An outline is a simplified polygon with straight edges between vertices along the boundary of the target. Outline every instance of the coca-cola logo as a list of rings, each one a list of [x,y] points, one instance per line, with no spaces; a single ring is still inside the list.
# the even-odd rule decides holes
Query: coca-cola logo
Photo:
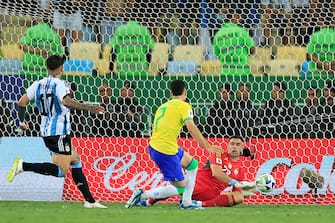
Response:
[[[284,193],[284,190],[290,194],[295,195],[302,195],[307,193],[311,190],[306,183],[302,183],[300,188],[297,187],[300,176],[300,172],[302,168],[307,168],[317,172],[324,177],[324,184],[322,188],[317,190],[317,193],[321,195],[325,195],[327,191],[327,188],[329,188],[330,192],[335,193],[335,175],[333,171],[333,167],[334,161],[335,156],[323,156],[319,172],[315,167],[315,166],[311,164],[303,163],[292,166],[292,160],[289,158],[275,158],[267,161],[259,167],[258,172],[257,170],[256,179],[260,175],[264,173],[269,173],[271,174],[274,168],[283,165],[290,168],[285,177],[284,185],[280,187],[276,187],[274,190],[266,194],[273,195],[279,195]]]
[[[128,176],[124,176],[127,174],[127,170],[135,163],[136,159],[136,153],[127,153],[121,157],[115,156],[107,156],[101,157],[95,160],[94,164],[94,168],[96,171],[104,174],[104,186],[108,189],[113,192],[118,192],[122,190],[127,189],[134,190],[134,188],[145,188],[147,187],[154,188],[164,184],[162,174],[159,172],[155,172],[151,175],[145,171],[141,171],[135,174],[130,180]],[[104,170],[100,168],[100,163],[107,160],[112,162],[108,167],[108,168]],[[126,182],[122,185],[118,187],[112,183],[116,181],[121,178]]]
[[[100,157],[94,161],[94,170],[104,174],[103,182],[105,187],[112,192],[118,192],[124,190],[134,190],[134,188],[155,188],[164,184],[162,174],[157,171],[149,174],[147,171],[140,171],[134,174],[132,178],[127,176],[129,168],[133,166],[138,166],[136,163],[136,153],[128,153],[120,157],[116,156],[108,156]],[[263,163],[257,170],[256,177],[264,173],[272,173],[273,169],[278,166],[283,165],[289,168],[289,170],[285,176],[284,185],[276,187],[272,192],[268,193],[270,195],[279,195],[284,193],[284,191],[293,195],[302,195],[307,193],[311,190],[305,182],[299,187],[297,187],[300,176],[300,172],[302,168],[308,168],[318,172],[324,177],[324,187],[320,189],[316,193],[323,195],[327,193],[328,187],[330,191],[335,194],[335,173],[333,173],[333,165],[335,158],[335,156],[323,156],[319,172],[313,164],[303,163],[292,166],[292,159],[284,157],[280,158],[274,158]],[[111,164],[105,169],[101,169],[99,164],[107,160]],[[120,179],[122,179],[124,183],[122,185],[113,183]]]

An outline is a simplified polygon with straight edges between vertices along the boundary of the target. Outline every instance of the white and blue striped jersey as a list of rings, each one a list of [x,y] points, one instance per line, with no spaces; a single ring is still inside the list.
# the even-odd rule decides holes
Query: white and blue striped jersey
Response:
[[[70,93],[70,88],[65,81],[54,77],[51,74],[50,76],[41,80],[35,81],[27,90],[27,95],[30,100],[35,100],[35,104],[39,111],[42,116],[40,125],[41,133],[42,137],[48,136],[65,135],[70,135],[70,110],[62,104],[63,97]]]

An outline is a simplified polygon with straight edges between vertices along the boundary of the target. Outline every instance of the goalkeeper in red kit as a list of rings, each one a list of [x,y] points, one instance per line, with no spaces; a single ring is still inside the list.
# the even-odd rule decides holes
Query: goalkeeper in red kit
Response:
[[[239,204],[243,202],[245,196],[252,195],[255,188],[255,182],[245,182],[245,173],[243,165],[243,159],[241,159],[241,155],[250,156],[250,150],[245,147],[245,143],[243,138],[239,136],[234,136],[229,139],[227,146],[227,151],[221,154],[212,154],[204,167],[198,171],[194,190],[192,195],[192,199],[197,201],[203,207],[211,207],[218,206],[227,207]],[[141,200],[137,205],[144,206],[151,206],[160,200],[156,199]]]

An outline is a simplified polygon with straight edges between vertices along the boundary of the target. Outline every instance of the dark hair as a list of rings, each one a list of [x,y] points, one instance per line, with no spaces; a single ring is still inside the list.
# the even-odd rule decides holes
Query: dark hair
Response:
[[[46,65],[47,69],[52,70],[54,70],[58,68],[63,65],[65,60],[65,56],[61,55],[52,55],[48,57],[46,61]]]
[[[127,88],[129,88],[135,90],[136,86],[135,83],[133,83],[129,81],[125,81],[124,83],[124,87]]]
[[[186,87],[184,82],[181,80],[173,80],[170,85],[170,88],[173,96],[178,96],[182,95],[183,91]]]
[[[286,91],[287,88],[285,83],[282,83],[278,81],[274,83],[274,86],[276,86],[281,90]]]
[[[231,90],[231,88],[229,84],[225,83],[226,84],[219,84],[219,90],[222,90],[220,89],[225,90],[228,92],[232,91]]]
[[[232,135],[234,136],[230,136],[229,139],[229,140],[234,139],[239,139],[244,142],[245,141],[243,137],[238,135]]]

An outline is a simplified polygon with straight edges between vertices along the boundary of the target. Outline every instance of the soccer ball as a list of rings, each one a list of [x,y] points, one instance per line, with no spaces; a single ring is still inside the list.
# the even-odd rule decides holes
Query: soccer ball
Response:
[[[261,192],[262,193],[268,193],[272,191],[276,184],[276,182],[274,178],[271,174],[263,174],[258,177],[257,176],[256,182],[256,186],[257,190]]]

